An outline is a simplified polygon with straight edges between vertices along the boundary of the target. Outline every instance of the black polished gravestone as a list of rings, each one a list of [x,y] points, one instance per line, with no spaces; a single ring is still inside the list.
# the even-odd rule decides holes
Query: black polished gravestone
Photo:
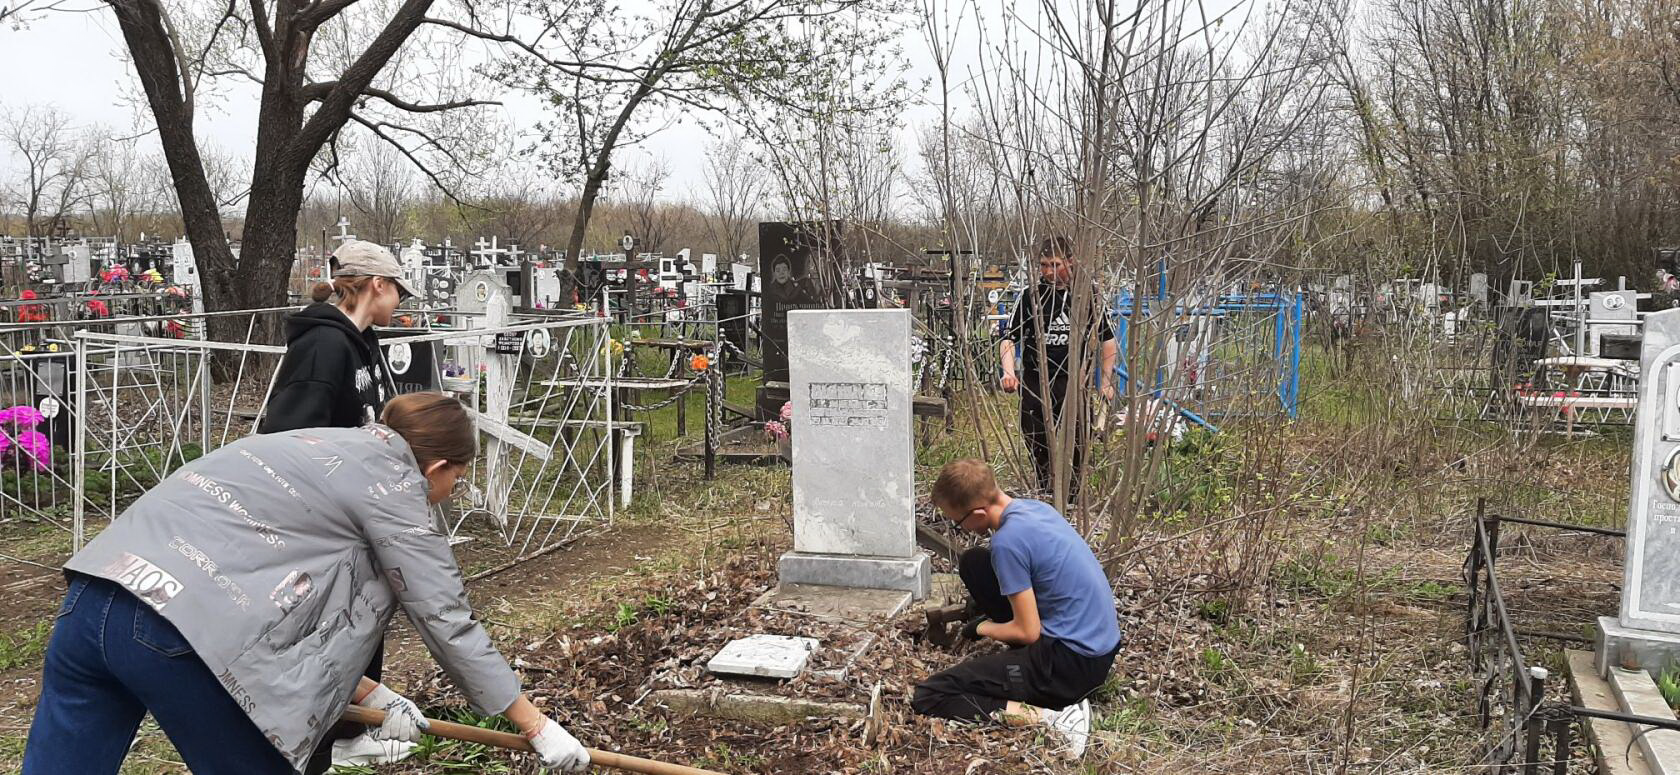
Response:
[[[406,342],[400,334],[382,332],[381,343],[397,395],[438,390],[436,347],[437,341]]]
[[[745,353],[749,350],[748,335],[748,320],[749,296],[746,291],[726,290],[718,293],[715,298],[717,314],[722,336],[737,352]]]
[[[74,394],[76,373],[74,355],[67,353],[62,355],[31,358],[29,364],[33,379],[32,404],[44,417],[42,425],[36,429],[46,435],[54,447],[72,448],[75,429],[73,411],[75,404]]]
[[[788,396],[786,385],[789,381],[787,315],[791,310],[836,308],[841,307],[837,279],[841,256],[840,221],[824,222],[768,222],[759,224],[759,258],[762,277],[762,298],[761,343],[764,361],[765,383],[779,383],[785,387],[761,387],[757,400],[758,413],[764,418],[776,417]]]

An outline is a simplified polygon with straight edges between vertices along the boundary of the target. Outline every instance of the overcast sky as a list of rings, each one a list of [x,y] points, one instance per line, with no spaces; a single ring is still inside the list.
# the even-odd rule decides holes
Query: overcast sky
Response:
[[[53,104],[84,124],[101,123],[122,131],[131,126],[135,115],[126,97],[140,94],[130,68],[123,59],[124,43],[112,13],[105,10],[92,13],[49,14],[36,20],[23,32],[0,29],[0,107]],[[662,155],[673,169],[667,195],[678,198],[700,189],[705,157],[695,151],[710,141],[710,134],[690,122],[669,125],[643,144],[647,153]],[[200,110],[195,126],[201,138],[208,138],[222,148],[248,158],[254,146],[257,106],[253,89]],[[499,95],[511,125],[528,126],[542,118],[541,110],[518,94]],[[906,40],[905,51],[924,61],[919,40]],[[142,129],[152,130],[149,114]]]
[[[84,124],[102,123],[120,132],[134,125],[137,116],[124,95],[138,96],[138,86],[122,56],[124,45],[111,11],[103,9],[92,13],[55,13],[37,19],[23,32],[0,28],[0,109],[32,104],[53,104]],[[670,125],[644,143],[645,153],[663,156],[673,170],[665,196],[682,199],[701,190],[705,157],[698,152],[711,136],[692,122]],[[246,89],[214,104],[200,107],[196,127],[200,136],[235,154],[248,159],[254,145],[256,112],[255,91]],[[937,87],[921,94],[920,84],[936,73],[924,37],[919,28],[911,27],[904,32],[901,46],[912,67],[906,78],[915,88],[915,98],[902,115],[905,161],[914,163],[914,133],[916,126],[937,121]],[[954,47],[953,88],[973,76],[974,11],[957,0],[950,17],[957,23],[959,11],[962,40]],[[510,124],[529,127],[542,117],[540,109],[516,94],[501,95]],[[1210,15],[1241,5],[1245,0],[1213,0],[1203,6]],[[1031,14],[1038,4],[1029,2],[1017,7],[1015,13]],[[139,128],[149,131],[154,128],[147,114]],[[652,4],[644,0],[626,0],[626,5]],[[626,156],[618,161],[621,166],[634,161]],[[989,19],[990,26],[1002,23],[999,19]]]

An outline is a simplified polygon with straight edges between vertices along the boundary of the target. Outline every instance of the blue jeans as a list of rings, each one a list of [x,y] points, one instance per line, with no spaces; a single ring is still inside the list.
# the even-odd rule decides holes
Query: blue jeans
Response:
[[[46,652],[41,695],[27,741],[23,766],[24,775],[95,775],[118,772],[144,714],[150,712],[194,775],[293,773],[293,768],[243,712],[172,624],[115,583],[73,573]]]

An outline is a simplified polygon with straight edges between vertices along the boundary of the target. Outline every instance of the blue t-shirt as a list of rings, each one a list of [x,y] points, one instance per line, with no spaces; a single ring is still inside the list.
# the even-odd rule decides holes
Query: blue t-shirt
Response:
[[[1076,652],[1089,657],[1105,656],[1117,648],[1120,636],[1113,593],[1105,573],[1086,542],[1052,506],[1041,501],[1017,498],[1004,510],[1001,524],[991,538],[992,563],[1005,597],[1033,589],[1044,635],[1062,641]]]

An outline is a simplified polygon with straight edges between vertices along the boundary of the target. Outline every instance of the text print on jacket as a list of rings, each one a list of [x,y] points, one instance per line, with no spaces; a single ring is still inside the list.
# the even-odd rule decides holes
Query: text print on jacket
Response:
[[[382,425],[352,429],[321,428],[248,437],[187,465],[140,498],[66,565],[67,569],[119,582],[171,622],[270,741],[299,769],[345,706],[397,606],[403,607],[428,648],[478,713],[499,715],[518,697],[519,681],[470,612],[461,575],[445,537],[433,531],[426,496],[427,484],[406,441]]]

